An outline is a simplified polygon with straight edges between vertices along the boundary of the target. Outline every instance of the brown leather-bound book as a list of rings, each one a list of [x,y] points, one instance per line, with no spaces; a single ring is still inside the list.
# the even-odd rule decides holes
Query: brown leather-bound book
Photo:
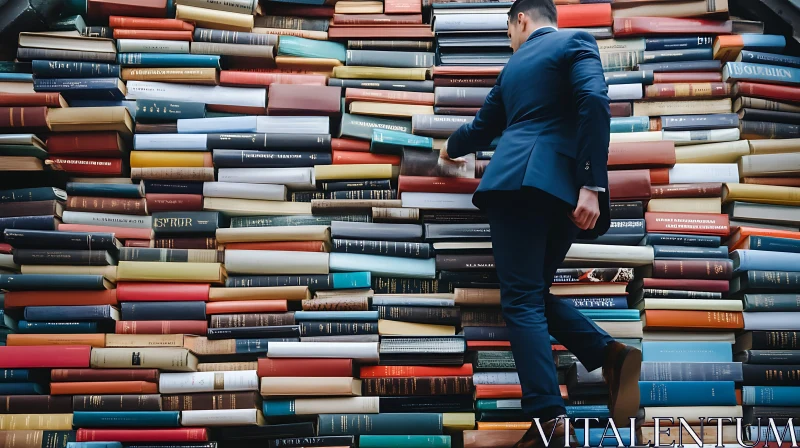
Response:
[[[128,0],[88,0],[87,5],[87,13],[90,18],[97,19],[104,19],[112,15],[119,16],[148,17],[161,18],[166,16],[167,10],[167,0],[137,0],[135,3]]]
[[[275,242],[252,242],[230,243],[225,244],[225,249],[236,250],[271,250],[288,251],[311,252],[326,252],[326,243],[322,241],[277,241]]]
[[[157,134],[170,133],[177,133],[177,121],[172,123],[136,123],[136,133],[153,133]]]
[[[751,97],[781,101],[785,101],[796,102],[800,101],[800,87],[787,86],[748,82],[737,82],[732,89],[732,96],[735,97],[744,95]]]
[[[731,260],[725,259],[700,259],[696,260],[655,260],[652,270],[653,276],[657,278],[688,279],[698,279],[731,280],[733,271],[733,264]]]
[[[140,395],[138,394],[107,394],[105,395],[76,395],[72,397],[71,404],[74,411],[162,411],[162,405],[161,396],[157,394]]]
[[[269,86],[273,84],[291,84],[308,85],[327,86],[327,76],[323,75],[292,73],[269,73],[226,70],[220,71],[220,84],[230,86],[251,86],[256,87]]]
[[[384,3],[384,10],[385,14],[418,14],[422,12],[422,0],[386,0]]]
[[[670,169],[668,168],[655,168],[650,170],[650,181],[652,185],[660,185],[669,184],[670,177],[669,173]]]
[[[255,327],[264,326],[295,325],[294,313],[288,312],[283,313],[269,312],[267,313],[257,313],[253,314],[249,313],[241,314],[219,314],[211,316],[211,328],[217,328]],[[207,305],[217,304],[234,303],[239,302],[214,302]]]
[[[491,431],[485,430],[468,430],[463,432],[464,448],[510,448],[522,438],[531,422],[526,422],[527,427],[522,429],[503,429],[491,428]],[[513,423],[507,423],[510,425]]]
[[[172,211],[202,211],[203,196],[196,194],[161,194],[152,193],[146,194],[145,199],[149,213]]]
[[[332,150],[354,151],[363,152],[370,152],[370,141],[359,140],[343,138],[331,138],[331,146]]]
[[[434,94],[425,92],[411,92],[353,88],[347,88],[345,91],[345,104],[348,105],[354,101],[358,101],[405,104],[420,105],[427,105],[432,106],[434,103]]]
[[[724,214],[696,213],[649,212],[645,213],[646,228],[647,232],[668,233],[686,233],[706,235],[710,235],[727,236],[730,231],[730,227],[728,215]]]
[[[157,30],[186,31],[194,31],[194,25],[185,21],[177,19],[155,18],[136,17],[112,15],[108,19],[109,27],[116,29],[120,29]]]
[[[430,25],[424,24],[422,25],[399,25],[388,27],[375,25],[345,26],[338,25],[329,27],[328,35],[330,39],[347,38],[385,38],[389,39],[394,38],[430,38],[434,37]]]
[[[437,377],[391,378],[368,378],[362,379],[362,395],[367,396],[409,396],[455,395],[472,394],[473,384],[471,376],[442,376]]]
[[[275,84],[270,87],[268,94],[268,115],[316,115],[333,116],[341,112],[341,87],[330,86],[297,85],[287,84]]]
[[[112,289],[101,291],[59,291],[58,294],[54,294],[50,291],[10,291],[5,293],[5,308],[19,308],[29,306],[62,306],[66,303],[73,305],[117,305],[116,290]]]
[[[94,395],[117,394],[154,394],[158,393],[158,384],[153,382],[135,381],[110,381],[106,382],[63,382],[51,383],[51,395]]]
[[[68,107],[68,103],[63,98],[60,93],[54,92],[38,92],[36,93],[19,94],[7,93],[0,93],[0,106],[5,107],[48,107],[55,108]]]
[[[741,312],[707,311],[663,310],[645,310],[642,319],[645,330],[652,329],[663,329],[686,330],[692,329],[713,330],[720,330],[727,329],[732,330],[743,329],[743,316]]]
[[[67,203],[67,210],[74,211],[124,214],[137,215],[148,215],[148,211],[145,199],[96,197],[78,196],[69,196]]]
[[[697,184],[671,184],[651,186],[651,198],[655,199],[668,198],[698,198],[721,197],[722,193],[722,183],[701,183]]]
[[[118,321],[116,324],[116,329],[115,333],[120,334],[184,334],[205,335],[207,332],[207,321]]]
[[[645,98],[702,98],[725,97],[730,96],[730,84],[721,82],[709,82],[707,83],[662,83],[645,86]]]
[[[645,200],[650,198],[651,183],[649,170],[624,170],[620,171],[611,171],[608,173],[609,181],[609,193],[611,200]]]
[[[44,130],[48,129],[48,107],[40,106],[42,107],[0,107],[0,128],[25,129],[40,129]]]
[[[117,132],[77,132],[75,133],[67,133],[51,134],[47,139],[47,150],[50,155],[59,156],[84,157],[119,157],[124,153],[129,151],[129,147]]]
[[[135,381],[158,382],[159,373],[158,369],[54,369],[51,372],[51,381],[56,382],[81,382],[118,381]]]
[[[658,141],[656,142],[648,142],[646,151],[642,151],[642,143],[635,142],[611,143],[609,148],[608,163],[609,169],[636,169],[658,167],[671,167],[676,163],[676,159],[674,142],[670,141]]]
[[[305,311],[369,311],[370,307],[368,298],[358,297],[344,297],[342,298],[312,299],[302,301],[302,309]]]
[[[206,314],[210,315],[215,314],[250,313],[286,312],[288,308],[287,300],[254,300],[252,301],[233,301],[215,302],[206,304]]]
[[[654,73],[654,84],[671,83],[715,83],[722,82],[722,74],[718,72],[666,72],[662,73]]]
[[[31,346],[54,345],[86,345],[101,348],[105,347],[105,334],[9,334],[7,340],[7,346]]]
[[[630,117],[632,114],[632,104],[629,102],[614,102],[610,104],[610,111],[612,117]]]
[[[261,401],[261,396],[256,392],[224,392],[220,393],[202,393],[171,395],[164,395],[161,398],[163,411],[217,410],[242,409],[251,409],[260,407]]]
[[[186,237],[182,238],[156,238],[153,242],[153,247],[158,248],[183,249],[216,249],[217,246],[216,239],[212,237]]]
[[[58,414],[62,413],[69,414],[73,412],[72,405],[72,398],[65,396],[35,395],[14,395],[4,396],[0,395],[0,414]]]
[[[41,216],[52,215],[60,218],[64,208],[63,202],[53,200],[48,201],[14,202],[4,203],[0,204],[0,217],[31,216]]]

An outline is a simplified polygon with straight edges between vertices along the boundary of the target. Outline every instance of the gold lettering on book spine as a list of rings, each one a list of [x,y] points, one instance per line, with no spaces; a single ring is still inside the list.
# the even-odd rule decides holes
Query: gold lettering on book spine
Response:
[[[214,390],[224,390],[224,373],[222,372],[215,372],[214,375]]]

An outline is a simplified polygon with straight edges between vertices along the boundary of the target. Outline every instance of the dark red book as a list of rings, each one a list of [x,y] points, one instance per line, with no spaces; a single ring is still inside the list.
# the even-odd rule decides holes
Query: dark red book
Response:
[[[473,194],[480,183],[480,179],[474,178],[446,178],[419,176],[398,176],[398,193],[407,192],[457,193],[466,194]]]
[[[265,107],[237,106],[230,105],[212,104],[207,104],[207,111],[216,112],[230,113],[235,114],[258,115],[265,115],[267,111]],[[138,126],[137,129],[138,132]]]
[[[126,176],[127,172],[121,159],[97,158],[51,157],[47,159],[61,166],[64,172],[75,175],[88,176]]]
[[[217,246],[216,239],[212,237],[182,237],[174,238],[171,237],[167,238],[156,238],[153,242],[153,247],[160,248],[183,249],[216,249]]]
[[[400,378],[423,377],[465,376],[473,375],[473,365],[468,363],[461,366],[364,366],[360,367],[359,378]]]
[[[96,19],[105,19],[111,16],[123,16],[164,18],[167,14],[167,0],[138,0],[134,2],[127,0],[87,0],[87,14],[89,18]]]
[[[744,96],[782,101],[796,102],[800,101],[800,87],[785,86],[748,82],[737,82],[733,88],[732,93],[733,97]]]
[[[608,175],[609,179],[609,195],[612,200],[626,200],[630,201],[637,200],[646,200],[650,198],[651,183],[649,170],[621,170],[619,171],[609,171]]]
[[[97,132],[56,133],[49,135],[46,142],[48,154],[55,156],[80,157],[108,157],[119,158],[124,153],[128,151],[128,146],[117,132],[110,132],[103,131]]]
[[[9,369],[54,368],[88,368],[90,364],[91,346],[68,346],[0,346],[0,368]]]
[[[42,107],[0,107],[0,128],[13,129],[40,129],[44,130],[48,129],[47,114],[48,107],[40,106]]]
[[[677,184],[657,185],[651,187],[651,198],[698,198],[721,197],[722,193],[722,183],[699,183],[697,184]]]
[[[94,382],[117,381],[135,381],[158,382],[159,372],[157,369],[53,369],[51,372],[51,381],[56,382]]]
[[[138,247],[147,248],[152,247],[152,243],[151,240],[137,239],[125,239],[124,242],[124,246],[127,247]]]
[[[335,25],[396,25],[421,24],[423,23],[421,14],[335,14],[332,23]]]
[[[291,84],[304,85],[327,86],[327,79],[326,75],[308,74],[284,73],[269,73],[242,71],[222,70],[220,73],[220,84],[231,86],[254,86],[258,87],[269,86],[273,84]]]
[[[611,102],[610,107],[611,117],[630,117],[632,113],[632,104],[629,102]]]
[[[647,142],[647,150],[642,150],[642,143],[637,142],[611,143],[609,147],[608,164],[608,169],[635,169],[657,167],[671,167],[676,163],[675,144],[671,141]]]
[[[646,229],[648,233],[683,233],[705,235],[727,236],[730,231],[728,214],[690,213],[654,212],[645,212]]]
[[[729,280],[696,279],[676,278],[643,278],[643,288],[648,289],[680,290],[693,291],[719,292],[726,293],[729,289]]]
[[[259,358],[258,363],[257,372],[259,377],[353,377],[353,363],[351,359],[329,359],[315,358],[311,359],[299,358]]]
[[[655,260],[653,267],[653,277],[657,278],[680,279],[730,280],[732,278],[733,268],[732,260],[727,259],[696,259],[694,260]]]
[[[385,0],[384,5],[384,12],[387,14],[418,14],[422,12],[422,0]]]
[[[342,138],[331,138],[331,146],[332,150],[352,151],[363,152],[370,152],[370,141]]]
[[[68,107],[68,105],[59,92],[38,92],[36,93],[0,93],[0,106],[5,107],[44,107],[57,108]]]
[[[142,442],[185,442],[208,441],[208,436],[206,428],[185,428],[163,429],[140,429],[78,429],[76,438],[77,442],[96,441]]]
[[[722,82],[722,74],[718,72],[663,72],[659,73],[654,73],[654,83],[658,84],[663,83],[687,83],[710,82]]]
[[[557,27],[562,28],[608,27],[612,25],[612,9],[610,3],[597,3],[593,4],[563,5],[556,6],[558,14]]]
[[[162,40],[185,41],[193,41],[193,31],[152,30],[128,29],[115,29],[113,32],[114,39],[139,39]]]
[[[117,321],[115,334],[182,334],[205,335],[207,332],[207,321]]]
[[[670,168],[654,168],[649,170],[650,172],[650,180],[652,185],[662,185],[669,184],[669,174]]]
[[[688,18],[653,17],[634,17],[632,18],[617,18],[613,20],[613,33],[615,37],[630,36],[679,35],[732,34],[732,21],[726,21]]]
[[[145,198],[148,210],[151,214],[156,212],[179,211],[203,211],[203,196],[192,194],[161,194],[151,193],[145,195]]]
[[[342,91],[341,87],[333,86],[301,85],[285,84],[275,84],[270,86],[268,93],[268,115],[282,115],[293,116],[298,115],[333,116],[341,113],[341,101]]]
[[[128,282],[119,282],[116,290],[118,301],[126,302],[145,301],[208,301],[210,286],[209,284],[166,283]]]
[[[120,16],[115,15],[108,17],[109,27],[116,29],[122,28],[125,29],[148,30],[190,31],[194,31],[194,25],[188,22],[178,19],[155,18]]]
[[[6,243],[0,243],[0,253],[7,254],[8,254],[12,253],[13,247],[10,245]]]

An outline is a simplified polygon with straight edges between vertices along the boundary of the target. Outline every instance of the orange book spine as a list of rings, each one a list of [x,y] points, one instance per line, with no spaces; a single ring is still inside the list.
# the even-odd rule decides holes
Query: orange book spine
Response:
[[[478,350],[504,350],[510,348],[510,341],[467,341],[467,347],[471,349]]]
[[[532,422],[527,421],[525,422],[477,422],[477,430],[526,430],[530,428]]]
[[[9,334],[7,337],[7,346],[27,346],[50,345],[86,345],[101,348],[105,347],[105,334]]]
[[[491,385],[475,385],[475,395],[476,399],[487,398],[522,398],[522,392],[521,385],[497,385],[493,384]]]
[[[5,308],[19,308],[29,306],[61,306],[65,304],[74,305],[117,305],[116,289],[100,291],[59,291],[56,295],[51,291],[10,291],[5,294]]]
[[[125,16],[109,16],[109,27],[116,29],[121,28],[132,29],[151,30],[194,31],[194,25],[188,22],[178,19],[154,18],[133,17]]]
[[[390,164],[395,166],[399,166],[401,161],[401,156],[368,153],[352,151],[348,151],[332,150],[333,165],[375,164]]]
[[[562,28],[604,27],[612,26],[613,21],[611,3],[599,3],[597,4],[560,5],[556,6],[558,14],[557,27]]]
[[[54,382],[50,384],[51,395],[119,394],[153,394],[158,393],[158,384],[149,382],[139,381],[108,381],[104,382]]]
[[[288,311],[288,304],[286,300],[254,300],[250,301],[235,301],[211,302],[206,304],[206,314],[212,315],[215,314],[255,313],[284,312]]]
[[[707,311],[663,310],[645,310],[645,329],[651,328],[666,329],[743,329],[743,316],[741,312]]]
[[[651,185],[658,185],[669,184],[669,172],[670,168],[657,168],[653,169],[650,169],[650,179]]]
[[[325,252],[325,246],[324,242],[318,241],[288,241],[284,242],[254,242],[232,243],[228,243],[224,245],[226,249],[237,250],[272,250],[289,251],[312,252]]]
[[[774,229],[767,229],[752,227],[741,226],[728,244],[730,250],[734,250],[739,246],[750,236],[766,236],[779,238],[796,239],[800,239],[800,232]]]

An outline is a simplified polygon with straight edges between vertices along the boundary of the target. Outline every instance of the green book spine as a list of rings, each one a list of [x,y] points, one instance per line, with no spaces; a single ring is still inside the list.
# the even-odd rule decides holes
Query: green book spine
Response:
[[[450,436],[399,435],[363,435],[359,437],[359,448],[421,448],[425,447],[438,448],[451,448],[451,440]]]
[[[399,433],[409,435],[443,435],[443,415],[438,413],[386,413],[384,414],[320,414],[318,421],[318,436],[339,435],[395,435]]]
[[[49,24],[49,28],[54,31],[77,31],[83,35],[84,30],[86,27],[86,23],[81,15],[72,15],[72,16],[60,18],[54,21]]]
[[[375,128],[373,131],[370,148],[370,152],[374,153],[385,154],[402,155],[404,148],[433,151],[433,139],[429,137],[417,136],[407,133]]]

